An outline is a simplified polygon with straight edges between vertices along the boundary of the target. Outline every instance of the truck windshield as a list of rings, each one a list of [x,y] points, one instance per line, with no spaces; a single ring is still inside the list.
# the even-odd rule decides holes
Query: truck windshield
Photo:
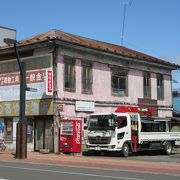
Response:
[[[94,115],[90,116],[88,131],[89,130],[114,130],[115,128],[115,119],[114,115]]]

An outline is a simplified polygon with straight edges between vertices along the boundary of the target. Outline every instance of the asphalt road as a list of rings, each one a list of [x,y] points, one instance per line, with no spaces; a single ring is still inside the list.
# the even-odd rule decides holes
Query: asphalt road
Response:
[[[115,179],[124,180],[179,180],[180,176],[164,174],[157,174],[137,172],[133,172],[117,170],[111,170],[87,168],[64,166],[48,165],[19,162],[1,161],[0,159],[0,180],[54,180],[58,180],[63,179],[70,180],[85,180],[83,179],[90,180],[111,180]]]
[[[180,163],[180,147],[179,149],[175,149],[171,155],[163,155],[162,151],[154,151],[138,152],[140,153],[130,155],[127,159],[130,160],[146,161],[149,162],[147,161],[154,162],[169,162]],[[108,154],[104,154],[100,156],[95,156],[97,157],[95,158],[102,157],[109,159],[121,159],[119,160],[125,159],[125,158],[118,154],[106,153]]]

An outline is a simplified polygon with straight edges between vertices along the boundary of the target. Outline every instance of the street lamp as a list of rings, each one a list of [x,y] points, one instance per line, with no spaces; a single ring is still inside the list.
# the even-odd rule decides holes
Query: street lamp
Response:
[[[26,94],[26,65],[24,61],[20,60],[19,53],[16,45],[17,41],[13,39],[6,38],[5,37],[4,42],[9,45],[13,44],[14,46],[15,53],[19,67],[20,73],[20,97],[19,120],[17,124],[16,142],[16,158],[19,159],[26,159],[27,157],[27,121],[25,117],[25,108],[26,102],[25,104]]]

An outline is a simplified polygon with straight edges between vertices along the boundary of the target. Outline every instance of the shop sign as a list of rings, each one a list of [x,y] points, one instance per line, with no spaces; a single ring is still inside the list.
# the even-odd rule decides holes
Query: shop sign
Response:
[[[53,103],[51,99],[45,99],[41,100],[27,100],[26,103],[26,113],[25,111],[26,116],[41,115],[53,115]],[[19,101],[8,101],[6,102],[0,102],[0,115],[1,117],[6,116],[19,116]]]
[[[53,72],[51,67],[50,69],[46,69],[46,95],[53,95]]]
[[[138,104],[141,105],[157,105],[157,100],[153,99],[143,98],[138,98]]]
[[[94,102],[84,101],[76,101],[76,111],[81,111],[90,112],[94,112],[95,106],[94,107]]]
[[[19,100],[20,88],[20,74],[17,72],[13,73],[0,74],[0,101],[14,101]],[[26,76],[26,82],[28,87],[37,89],[37,92],[26,92],[26,100],[35,99],[47,98],[44,96],[45,92],[45,75],[46,71],[41,69],[42,70],[27,71]]]
[[[0,74],[0,87],[5,86],[9,86],[16,85],[20,84],[20,74],[18,73],[7,73],[5,74]],[[35,71],[27,72],[26,75],[26,82],[27,84],[34,83],[44,82],[44,70],[37,70],[39,71]]]
[[[153,99],[142,98],[138,98],[138,106],[143,107],[143,108],[146,107],[147,108],[148,107],[152,108],[153,112],[153,116],[158,116],[158,107],[157,100]]]

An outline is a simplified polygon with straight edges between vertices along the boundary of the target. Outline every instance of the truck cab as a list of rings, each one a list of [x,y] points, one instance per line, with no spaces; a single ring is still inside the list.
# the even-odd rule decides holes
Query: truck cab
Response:
[[[88,136],[86,146],[88,150],[89,151],[93,151],[96,153],[104,151],[122,151],[124,156],[127,156],[127,154],[132,147],[132,131],[134,135],[135,134],[138,133],[138,128],[139,130],[138,124],[139,116],[138,114],[118,113],[108,113],[104,114],[92,114],[89,119],[88,128]],[[134,119],[133,128],[133,132],[131,126],[132,122],[131,122],[133,118]]]

